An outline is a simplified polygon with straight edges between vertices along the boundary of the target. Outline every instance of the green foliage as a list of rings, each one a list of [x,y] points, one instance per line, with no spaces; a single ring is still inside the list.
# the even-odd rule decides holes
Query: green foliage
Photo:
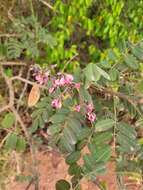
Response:
[[[95,123],[95,128],[96,132],[100,132],[108,130],[112,128],[113,128],[113,126],[115,122],[114,120],[110,119],[104,119],[106,120],[97,121],[96,125]]]
[[[58,0],[51,2],[52,10],[46,9],[40,7],[34,10],[36,12],[31,16],[27,16],[20,14],[19,17],[14,19],[13,23],[10,23],[10,33],[12,32],[16,33],[16,35],[5,40],[4,45],[7,50],[7,58],[11,59],[22,58],[29,58],[35,61],[39,64],[45,65],[56,64],[59,69],[73,70],[80,65],[86,65],[86,62],[93,62],[101,60],[105,60],[106,54],[110,47],[116,49],[120,42],[124,42],[128,40],[132,42],[136,42],[142,39],[142,32],[141,32],[143,25],[141,21],[142,17],[143,1],[141,0],[128,1],[122,0],[105,0],[107,1],[99,0],[86,0],[88,1],[78,0],[78,4],[76,0],[65,2]],[[114,53],[110,52],[110,58],[115,59]],[[136,54],[136,49],[133,55],[140,56],[141,51]]]
[[[38,103],[37,103],[36,107],[38,108],[34,111],[33,110],[32,117],[34,122],[33,123],[31,129],[30,127],[30,132],[32,133],[36,131],[39,128],[44,128],[45,123],[49,121],[48,120],[51,114],[52,114],[51,109],[51,105],[49,103],[49,98],[46,97],[44,98]]]
[[[117,142],[119,145],[119,147],[117,147],[119,152],[121,153],[125,153],[132,154],[138,151],[139,149],[139,145],[137,141],[137,134],[134,128],[125,123],[121,123],[120,125],[119,123],[118,129],[119,131],[117,133]]]
[[[110,146],[106,145],[100,145],[98,146],[94,144],[89,144],[89,148],[91,153],[89,155],[85,155],[83,158],[84,160],[83,171],[86,176],[92,180],[95,180],[97,175],[103,174],[105,171],[106,167],[105,165],[109,160],[111,156],[111,150]]]
[[[75,79],[82,84],[79,90],[79,94],[74,91],[69,96],[64,95],[64,99],[62,104],[62,108],[52,111],[50,104],[50,99],[60,96],[60,90],[51,96],[45,97],[45,102],[49,97],[49,103],[47,100],[47,104],[43,103],[43,99],[35,106],[37,107],[33,113],[33,123],[38,123],[36,122],[39,117],[41,118],[45,108],[50,110],[51,114],[46,122],[48,125],[47,132],[49,136],[49,146],[57,147],[65,157],[65,161],[69,166],[68,172],[72,177],[71,182],[73,188],[80,188],[80,182],[84,177],[94,181],[98,178],[96,177],[103,174],[106,172],[106,167],[107,163],[111,162],[113,158],[113,142],[114,144],[114,150],[116,153],[115,160],[117,173],[129,171],[135,173],[136,169],[141,167],[142,159],[142,138],[138,139],[137,133],[139,129],[136,126],[135,121],[138,121],[138,126],[142,124],[142,113],[136,101],[142,96],[139,92],[137,83],[139,82],[139,88],[140,86],[140,79],[142,71],[142,61],[141,63],[142,55],[139,53],[142,52],[142,41],[134,45],[128,42],[124,46],[124,48],[120,48],[117,52],[110,49],[108,56],[104,62],[102,61],[98,63],[89,63],[80,73],[80,77],[78,78],[75,73]],[[83,111],[79,112],[74,111],[74,107],[79,101],[84,102],[93,102],[97,118],[96,122],[92,124],[89,124],[82,113],[87,114]],[[79,160],[83,160],[83,165],[80,165]],[[43,128],[43,125],[39,122],[39,127]],[[109,101],[105,96],[109,94]],[[125,120],[126,114],[129,119]],[[87,153],[82,150],[88,149]],[[118,176],[123,177],[120,173]],[[141,168],[137,170],[140,172]]]
[[[65,180],[59,180],[56,184],[56,190],[70,190],[70,184]]]
[[[143,26],[142,20],[143,0],[131,0],[127,1],[121,0],[85,0],[78,0],[66,1],[56,0],[51,3],[53,10],[46,9],[42,13],[45,19],[44,21],[36,15],[16,18],[11,26],[11,31],[17,34],[13,37],[6,38],[0,46],[0,59],[3,59],[4,54],[8,60],[18,59],[28,59],[42,65],[56,64],[56,69],[50,73],[67,70],[75,71],[74,82],[80,82],[81,86],[79,90],[74,90],[65,95],[63,91],[55,91],[53,95],[49,93],[43,93],[41,99],[32,111],[32,125],[29,129],[31,136],[40,130],[48,133],[48,145],[59,149],[65,158],[66,162],[69,166],[68,172],[72,177],[71,182],[72,188],[79,189],[82,178],[87,178],[94,181],[105,172],[107,163],[114,160],[116,164],[117,177],[130,176],[133,172],[142,175],[143,171],[143,139],[142,134],[143,120],[142,116],[143,112],[142,94],[143,90],[143,82],[142,78],[143,74],[143,43],[141,40],[143,36],[141,31]],[[1,118],[1,130],[10,130],[6,137],[5,144],[6,150],[24,151],[27,143],[18,127],[12,128],[16,123],[16,117],[11,113],[7,113]],[[83,116],[87,115],[84,107],[81,108],[80,112],[75,111],[75,104],[93,103],[97,119],[92,124]],[[61,93],[64,97],[62,108],[58,109],[53,109],[51,105],[52,98],[61,97]],[[59,180],[56,185],[57,190],[70,189],[70,184],[64,180]],[[8,68],[6,70],[7,76],[12,77],[12,70]],[[82,69],[76,70],[80,65]],[[80,158],[84,164],[79,163]],[[47,84],[44,85],[49,88]]]
[[[16,135],[18,134],[12,133],[10,134],[9,134],[6,140],[5,144],[5,148],[9,150],[14,150],[19,151],[22,152],[20,151],[25,151],[26,145],[25,139],[21,136]]]
[[[11,128],[15,122],[15,117],[13,113],[9,113],[5,114],[5,115],[1,123],[1,126],[4,128]]]
[[[10,59],[14,59],[18,58],[22,56],[26,56],[26,57],[34,59],[38,59],[40,55],[42,50],[42,46],[52,48],[56,45],[56,41],[49,32],[47,28],[42,27],[40,23],[38,22],[37,17],[36,17],[31,16],[26,18],[22,17],[21,19],[17,19],[14,21],[14,25],[12,26],[17,35],[17,37],[8,39],[5,43],[5,45],[7,49],[7,58]]]

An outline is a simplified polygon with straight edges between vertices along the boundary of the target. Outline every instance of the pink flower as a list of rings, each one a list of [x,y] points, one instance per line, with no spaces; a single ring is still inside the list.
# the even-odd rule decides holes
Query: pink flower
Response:
[[[80,112],[81,106],[80,105],[76,105],[75,108],[76,111],[79,112]]]
[[[50,87],[49,90],[50,95],[52,93],[54,93],[52,92],[56,89],[54,87]]]
[[[74,85],[77,90],[79,90],[81,85],[80,83],[75,83],[75,85]]]
[[[35,80],[37,80],[39,84],[42,84],[40,85],[45,84],[46,84],[48,80],[48,76],[45,75],[41,73],[37,73],[39,74],[35,75]]]
[[[87,118],[90,122],[94,122],[96,118],[96,114],[94,113],[89,113],[87,114]]]
[[[55,87],[60,86],[64,86],[66,83],[66,81],[63,75],[60,79],[56,79],[54,82]]]
[[[65,77],[63,75],[60,80],[60,86],[64,86],[66,83]]]
[[[89,103],[86,107],[88,113],[91,113],[92,112],[94,108],[92,103]]]
[[[60,80],[58,79],[57,78],[54,82],[55,87],[60,86]]]
[[[73,76],[70,74],[66,74],[65,77],[65,83],[67,84],[71,84],[73,80]]]
[[[51,104],[53,108],[61,108],[62,106],[61,100],[59,99],[54,99]]]

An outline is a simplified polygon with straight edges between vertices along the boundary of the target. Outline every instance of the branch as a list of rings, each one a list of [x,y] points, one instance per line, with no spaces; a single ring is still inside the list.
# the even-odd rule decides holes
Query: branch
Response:
[[[2,140],[0,144],[0,150],[2,147],[9,135],[9,132]]]
[[[0,38],[4,37],[8,38],[13,37],[17,37],[21,35],[15,34],[0,34]]]
[[[39,0],[39,1],[49,8],[53,10],[54,10],[54,7],[52,6],[47,2],[43,0]]]
[[[63,68],[61,72],[63,73],[68,65],[69,64],[79,55],[77,54],[75,54],[72,58],[65,63]]]
[[[110,89],[104,88],[105,87],[98,88],[97,86],[93,86],[92,84],[91,89],[93,89],[97,91],[101,92],[105,94],[110,94],[111,96],[115,96],[123,100],[125,100],[132,105],[137,112],[142,116],[142,114],[138,108],[137,107],[137,102],[131,99],[131,97],[120,92],[116,92]]]
[[[31,139],[31,137],[28,132],[27,129],[20,116],[16,109],[13,107],[11,107],[11,110],[15,116],[17,121],[18,121],[27,139],[28,143],[30,147],[31,156],[32,162],[32,167],[33,165],[32,171],[35,181],[35,187],[38,187],[38,176],[37,163],[35,153],[35,149],[33,143]]]
[[[10,107],[9,105],[5,105],[7,106],[2,106],[4,107],[0,108],[0,113],[1,113],[8,110]]]
[[[4,111],[9,108],[13,113],[15,116],[16,120],[20,125],[25,135],[30,148],[32,163],[32,173],[34,177],[35,181],[34,180],[35,184],[35,190],[37,189],[37,190],[39,189],[38,178],[39,174],[38,176],[37,164],[36,161],[35,150],[30,134],[29,134],[27,129],[18,112],[15,107],[14,102],[15,97],[14,94],[14,89],[12,83],[12,78],[7,77],[4,72],[3,68],[0,64],[0,72],[6,83],[9,91],[9,104],[5,106],[1,109],[1,112]],[[21,78],[19,75],[18,78]]]
[[[5,66],[26,66],[27,64],[26,63],[19,61],[21,62],[10,62],[0,61],[0,65]]]
[[[26,79],[19,76],[15,76],[10,79],[12,80],[19,80],[25,83],[29,84],[33,86],[33,85],[38,84],[36,82],[32,82],[32,81]],[[47,90],[49,89],[45,86],[41,85],[38,86],[43,89]]]
[[[20,95],[19,99],[17,103],[17,112],[19,110],[20,104],[21,103],[26,90],[28,85],[28,83],[26,83],[25,82],[24,87]],[[30,76],[30,71],[29,69],[27,75],[26,80],[28,80]],[[19,76],[20,78],[20,75]]]

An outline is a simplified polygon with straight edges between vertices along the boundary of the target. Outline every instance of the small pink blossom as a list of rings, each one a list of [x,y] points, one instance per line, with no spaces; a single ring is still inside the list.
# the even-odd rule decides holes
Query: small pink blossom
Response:
[[[60,80],[60,86],[64,86],[66,83],[65,77],[63,75]]]
[[[86,107],[88,113],[91,113],[92,112],[94,108],[92,103],[89,103]]]
[[[57,78],[54,82],[55,87],[60,86],[60,80],[58,79]]]
[[[65,77],[65,83],[67,84],[71,84],[74,78],[73,77],[71,74],[66,74]]]
[[[79,90],[81,85],[80,83],[75,83],[75,85],[74,85],[77,90]]]
[[[62,106],[61,100],[59,99],[54,99],[51,104],[53,108],[61,108]]]
[[[81,106],[80,105],[76,105],[75,108],[76,111],[79,112],[80,112]]]
[[[50,73],[50,71],[48,70],[44,73],[45,77],[48,77]]]
[[[87,118],[90,122],[94,122],[96,118],[96,114],[94,113],[89,113],[87,114]]]
[[[50,87],[49,90],[50,95],[52,93],[54,93],[52,92],[56,89],[54,87]]]
[[[35,78],[37,81],[37,83],[38,81],[40,85],[41,83],[41,85],[46,83],[48,81],[48,77],[43,75],[44,74],[38,73],[35,77]]]

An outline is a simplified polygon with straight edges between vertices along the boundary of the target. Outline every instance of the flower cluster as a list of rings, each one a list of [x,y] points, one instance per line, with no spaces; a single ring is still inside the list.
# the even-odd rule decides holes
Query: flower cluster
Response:
[[[64,75],[59,75],[58,78],[54,79],[53,80],[52,85],[49,89],[49,92],[50,94],[54,92],[54,90],[55,90],[59,87],[68,87],[66,86],[71,87],[71,86],[77,89],[78,91],[80,88],[80,83],[74,83],[73,81],[74,79],[72,75],[70,74],[62,74]]]
[[[91,103],[86,106],[87,115],[86,113],[87,118],[90,122],[94,122],[96,118],[96,113],[95,115],[94,110],[93,103],[92,105]]]
[[[77,83],[73,82],[74,78],[71,74],[58,74],[58,76],[57,77],[52,79],[52,84],[50,88],[49,89],[49,94],[51,94],[58,88],[64,87],[65,90],[65,88],[69,89],[68,88],[72,89],[74,88],[78,90],[80,89],[80,83]],[[51,104],[53,108],[58,109],[62,107],[62,97],[57,98],[53,99]]]
[[[96,114],[94,113],[94,109],[93,104],[89,103],[90,104],[85,104],[84,106],[85,108],[86,118],[89,120],[87,121],[94,122],[96,118]],[[81,108],[81,105],[76,105],[75,107],[75,111],[80,112]]]
[[[61,108],[62,107],[62,103],[60,99],[54,99],[51,104],[53,108]]]
[[[47,83],[49,76],[50,72],[48,71],[44,71],[46,72],[42,71],[42,69],[40,67],[36,66],[32,68],[33,74],[34,77],[37,82],[41,85],[45,85]]]
[[[69,74],[64,74],[58,73],[56,76],[52,77],[50,75],[50,71],[44,72],[39,68],[33,68],[34,72],[33,76],[34,76],[36,81],[40,84],[42,85],[46,85],[48,81],[48,80],[52,82],[51,83],[49,89],[49,94],[53,95],[54,97],[54,93],[58,88],[62,89],[61,95],[58,97],[56,97],[52,100],[51,105],[54,109],[60,109],[62,106],[62,101],[64,94],[68,92],[69,93],[72,91],[70,90],[76,89],[78,92],[82,84],[74,82],[74,78],[73,75]],[[81,108],[84,108],[84,114],[88,121],[92,122],[91,123],[95,121],[96,117],[96,115],[94,112],[94,107],[92,103],[85,103],[81,105],[80,104],[75,106],[74,110],[78,112],[81,112]]]

